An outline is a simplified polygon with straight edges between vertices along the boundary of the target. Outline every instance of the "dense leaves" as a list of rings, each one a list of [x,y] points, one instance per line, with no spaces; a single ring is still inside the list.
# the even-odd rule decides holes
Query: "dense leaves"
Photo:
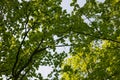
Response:
[[[119,4],[120,4],[119,0],[106,0],[105,2],[101,3],[94,0],[87,0],[86,4],[82,7],[77,4],[77,0],[73,0],[70,5],[74,7],[73,11],[69,14],[64,10],[62,9],[61,4],[62,0],[31,0],[27,1],[23,0],[1,0],[0,3],[0,77],[2,80],[4,75],[6,79],[19,80],[28,80],[33,77],[39,80],[43,79],[41,75],[35,72],[38,70],[39,66],[52,66],[53,70],[49,76],[54,80],[58,79],[61,71],[65,77],[69,79],[70,77],[74,79],[81,79],[85,78],[87,79],[91,78],[98,79],[118,79],[119,72],[117,72],[119,65],[119,56],[118,58],[120,40],[119,36],[120,32],[119,19],[120,15],[119,13],[120,9]],[[70,63],[68,60],[68,65],[65,65],[64,68],[60,69],[65,57],[69,54],[64,51],[60,53],[57,50],[58,47],[66,47],[66,46],[70,47],[70,54],[74,57],[69,59],[75,59],[75,61]],[[93,61],[99,59],[103,59],[97,64]],[[86,68],[90,69],[93,68],[89,73]],[[109,74],[103,69],[108,69]],[[71,64],[75,64],[76,67],[72,67]],[[84,56],[85,61],[79,57],[83,57]],[[112,56],[116,60],[110,59]],[[101,68],[99,72],[98,67]],[[80,62],[80,64],[76,64],[76,63]],[[100,44],[101,41],[103,45]],[[105,47],[102,46],[105,45]],[[102,76],[105,75],[105,77]],[[80,55],[78,56],[75,55]]]
[[[91,45],[89,45],[89,51],[85,52],[87,51],[81,50],[79,48],[79,52],[77,54],[73,55],[70,56],[72,57],[67,58],[63,63],[64,65],[62,67],[62,79],[65,80],[92,80],[90,79],[95,80],[108,80],[106,79],[111,80],[118,80],[120,77],[119,78],[120,72],[119,74],[120,69],[119,68],[120,62],[119,58],[120,60],[120,51],[119,47],[120,48],[116,43],[112,43],[108,41],[101,41],[103,42],[102,44],[98,42],[99,43],[91,43]],[[101,46],[98,46],[99,45]]]
[[[70,58],[65,59],[63,63],[62,70],[61,75],[62,73],[62,80],[108,80],[118,80],[120,77],[119,78],[120,73],[119,66],[120,68],[119,61],[119,55],[120,49],[119,42],[120,42],[119,38],[120,34],[119,30],[120,26],[119,23],[119,19],[118,21],[120,15],[118,14],[120,9],[118,5],[120,2],[116,0],[107,0],[103,3],[97,2],[94,0],[88,0],[88,3],[85,4],[84,7],[80,8],[77,9],[75,13],[77,14],[81,14],[84,19],[84,21],[89,25],[87,26],[81,26],[84,24],[80,24],[80,22],[81,21],[77,22],[79,20],[74,21],[76,25],[74,28],[76,27],[80,27],[75,31],[73,31],[78,33],[77,37],[80,35],[82,37],[78,38],[73,38],[75,39],[72,41],[76,40],[75,43],[79,41],[76,39],[80,39],[81,40],[80,43],[76,43],[80,45],[76,47],[74,47],[74,53],[73,51],[69,57]],[[79,29],[81,29],[81,31],[76,31]],[[77,15],[72,15],[75,16],[79,16]],[[78,17],[74,18],[77,19]],[[80,21],[80,18],[79,19]],[[85,28],[82,28],[83,27]],[[83,35],[85,36],[82,36]]]

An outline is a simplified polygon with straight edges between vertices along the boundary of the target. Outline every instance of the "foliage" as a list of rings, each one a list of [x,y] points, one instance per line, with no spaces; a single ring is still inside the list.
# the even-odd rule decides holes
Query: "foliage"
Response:
[[[102,45],[98,42],[96,46],[92,44],[96,44],[95,43],[91,43],[91,45],[89,45],[89,51],[86,52],[85,50],[78,50],[80,51],[76,54],[74,55],[70,55],[72,56],[68,58],[63,62],[62,71],[62,80],[108,80],[106,79],[111,80],[118,80],[120,77],[120,72],[119,74],[120,70],[119,68],[120,62],[120,46],[115,43],[112,43],[108,41],[101,41],[103,42]],[[67,67],[69,66],[69,68],[65,68]],[[100,45],[102,46],[97,46]]]
[[[119,7],[120,2],[116,0],[107,0],[103,3],[97,2],[94,0],[88,0],[86,4],[81,8],[75,8],[75,11],[73,11],[75,15],[72,16],[77,16],[75,19],[78,18],[78,13],[79,14],[81,18],[83,16],[87,21],[88,26],[86,26],[77,22],[78,20],[75,21],[79,28],[80,27],[78,32],[76,28],[76,33],[77,31],[79,36],[79,34],[83,34],[85,38],[82,37],[74,39],[76,40],[75,43],[79,41],[76,39],[80,39],[82,41],[80,41],[81,43],[76,43],[80,45],[76,47],[74,47],[74,50],[68,58],[63,61],[62,70],[61,75],[62,73],[62,80],[118,80],[120,77],[119,78],[120,72],[119,65],[120,53],[119,38],[120,34],[119,30],[120,26],[119,23],[119,19],[118,21],[120,15],[118,14],[120,9],[120,5]],[[81,45],[82,42],[83,45]],[[82,28],[83,27],[85,28]]]
[[[84,55],[88,59],[87,63],[92,64],[93,61],[88,62],[91,60],[90,54],[92,54],[90,46],[92,42],[107,41],[106,43],[110,42],[110,48],[113,48],[115,49],[110,49],[109,52],[107,47],[103,48],[103,50],[99,49],[98,48],[99,52],[94,52],[96,60],[97,60],[97,53],[101,55],[105,53],[111,53],[109,54],[111,55],[106,55],[102,58],[107,62],[99,63],[104,64],[108,62],[106,61],[113,60],[108,58],[110,57],[119,57],[115,54],[119,52],[119,48],[114,48],[116,47],[119,46],[120,42],[119,38],[120,30],[119,21],[120,13],[119,15],[120,8],[119,6],[120,2],[117,0],[107,0],[103,3],[97,2],[94,0],[87,0],[86,4],[82,7],[81,7],[77,4],[77,0],[73,0],[71,4],[74,8],[72,12],[69,14],[65,11],[67,10],[62,10],[61,3],[62,0],[31,0],[27,1],[23,0],[1,0],[0,3],[0,76],[3,80],[3,75],[5,75],[7,79],[18,80],[27,80],[32,77],[33,78],[34,77],[38,79],[43,79],[41,75],[36,73],[36,70],[38,70],[39,66],[46,65],[52,66],[54,71],[50,73],[48,77],[52,77],[53,79],[54,80],[58,79],[58,77],[60,74],[60,69],[64,58],[69,54],[64,52],[60,53],[56,51],[57,46],[58,47],[62,47],[69,46],[70,48],[70,52],[71,54],[76,56],[77,59],[80,59],[75,54],[82,50],[81,54],[78,55],[82,55],[81,56],[85,53],[89,55]],[[114,67],[109,66],[110,67],[109,71],[111,72],[109,75],[116,73],[117,68],[112,68]],[[85,70],[85,72],[81,74],[84,75],[89,76],[86,70],[87,65],[83,65],[86,66],[81,70]],[[69,64],[65,68],[69,70],[74,72],[74,71]],[[97,75],[101,75],[102,76],[104,74],[95,74],[94,76],[98,79]],[[104,67],[106,65],[102,65],[105,70],[108,66],[109,62],[106,67]],[[97,69],[97,68],[96,66],[95,68],[93,63],[93,68]],[[117,65],[118,63],[116,62],[112,62]],[[101,44],[95,44],[98,46]],[[119,58],[115,58],[116,61]],[[50,76],[53,74],[55,76]],[[65,40],[68,39],[68,42]],[[113,44],[115,45],[115,47],[113,46]],[[79,75],[75,75],[74,77]],[[54,37],[57,36],[57,38]],[[95,50],[97,49],[96,47]],[[78,73],[79,69],[77,72]]]

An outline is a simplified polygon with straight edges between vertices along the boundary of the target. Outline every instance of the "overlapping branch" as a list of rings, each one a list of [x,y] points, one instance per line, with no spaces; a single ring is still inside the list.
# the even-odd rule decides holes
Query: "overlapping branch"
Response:
[[[17,65],[19,58],[20,53],[22,45],[24,44],[25,39],[27,36],[27,35],[31,29],[30,27],[27,31],[27,27],[26,29],[29,19],[30,12],[27,16],[27,20],[25,24],[25,34],[19,47],[16,55],[16,59],[12,69],[12,75],[15,76],[15,69]]]

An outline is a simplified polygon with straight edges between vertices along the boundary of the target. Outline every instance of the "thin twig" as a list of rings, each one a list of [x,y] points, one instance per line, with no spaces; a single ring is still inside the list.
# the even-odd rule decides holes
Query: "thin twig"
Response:
[[[25,71],[25,75],[24,73],[20,79],[20,80],[24,80],[23,79],[29,71],[30,69],[29,67],[26,72]]]

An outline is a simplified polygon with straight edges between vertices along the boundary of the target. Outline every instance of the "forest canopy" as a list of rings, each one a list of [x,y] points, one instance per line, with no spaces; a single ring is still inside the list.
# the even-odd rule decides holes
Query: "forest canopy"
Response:
[[[53,70],[48,76],[47,80],[60,80],[58,79],[67,80],[97,80],[112,80],[110,79],[119,80],[120,71],[119,67],[120,59],[119,54],[120,56],[120,13],[119,15],[120,9],[120,0],[106,0],[103,2],[99,2],[99,0],[86,0],[86,3],[81,8],[77,1],[78,0],[72,0],[70,5],[73,9],[71,13],[67,13],[67,11],[62,9],[61,4],[62,0],[20,0],[1,0],[0,3],[0,77],[1,79],[5,78],[9,80],[28,80],[32,78],[39,80],[43,80],[41,73],[36,73],[40,66],[52,66]],[[55,50],[59,47],[70,47],[69,53],[64,51],[60,53]]]

